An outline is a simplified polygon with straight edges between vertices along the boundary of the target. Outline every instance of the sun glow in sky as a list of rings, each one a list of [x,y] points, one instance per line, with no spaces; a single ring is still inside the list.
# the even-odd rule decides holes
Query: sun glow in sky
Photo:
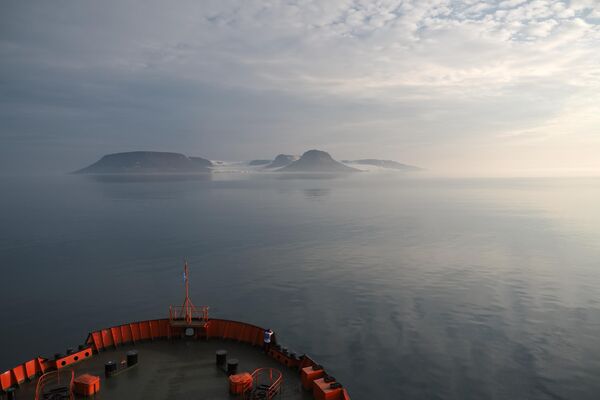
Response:
[[[160,2],[115,1],[3,2],[0,6],[0,167],[3,173],[22,169],[68,171],[88,164],[106,153],[138,149],[174,151],[216,159],[272,158],[279,153],[300,153],[312,147],[327,150],[337,159],[382,158],[413,164],[441,173],[511,175],[600,174],[600,0],[542,0],[266,1],[216,1]]]

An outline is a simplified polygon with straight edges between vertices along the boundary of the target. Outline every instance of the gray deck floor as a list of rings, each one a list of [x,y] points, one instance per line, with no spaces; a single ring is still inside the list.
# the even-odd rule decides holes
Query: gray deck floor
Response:
[[[239,360],[238,372],[250,372],[261,367],[274,367],[284,374],[283,390],[275,399],[287,400],[304,399],[312,399],[311,395],[302,390],[298,372],[287,368],[263,354],[262,349],[237,342],[212,339],[208,341],[188,341],[184,340],[147,342],[134,345],[120,346],[117,350],[104,351],[87,360],[74,365],[75,376],[87,373],[101,377],[100,392],[94,398],[99,400],[126,399],[167,399],[171,400],[202,399],[210,400],[233,399],[237,397],[229,395],[227,375],[215,365],[215,350],[224,349],[228,351],[228,359],[235,358]],[[138,365],[107,379],[104,376],[104,363],[110,360],[118,362],[125,359],[126,351],[136,349],[139,354]],[[36,381],[24,385],[17,393],[17,398],[33,399]]]

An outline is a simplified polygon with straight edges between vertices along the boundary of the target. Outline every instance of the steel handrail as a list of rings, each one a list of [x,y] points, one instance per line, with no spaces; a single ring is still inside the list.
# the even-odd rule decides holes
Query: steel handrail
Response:
[[[70,377],[68,387],[69,395],[69,399],[73,399],[73,391],[74,371],[72,370],[67,371],[61,370],[57,370],[55,371],[51,371],[44,374],[40,377],[36,386],[35,400],[40,400],[40,396],[43,394],[43,390],[46,385],[49,384],[52,379],[55,378],[57,384],[60,384],[61,377],[61,373],[66,374],[70,373]]]
[[[209,316],[208,318],[209,306],[198,306],[200,307],[192,306],[188,307],[180,306],[169,306],[169,320],[181,320],[185,319],[189,323],[191,323],[193,319],[198,319],[204,322],[208,322]]]
[[[283,380],[283,374],[278,369],[268,367],[264,367],[255,370],[252,374],[253,382],[258,385],[260,377],[264,377],[268,374],[268,378],[269,386],[266,392],[266,399],[269,400],[273,398],[279,391],[281,387]]]

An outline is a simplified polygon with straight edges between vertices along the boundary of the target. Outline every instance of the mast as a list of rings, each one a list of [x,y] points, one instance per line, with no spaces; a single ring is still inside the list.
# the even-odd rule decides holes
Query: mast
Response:
[[[185,296],[184,303],[180,306],[169,306],[169,319],[171,326],[198,327],[206,327],[209,318],[208,315],[209,306],[201,306],[197,308],[191,301],[189,290],[189,269],[187,260],[184,260],[184,267],[183,272],[184,276]]]
[[[184,263],[184,270],[185,292],[185,298],[184,302],[182,306],[182,310],[184,314],[185,319],[188,324],[192,322],[195,307],[192,302],[189,296],[189,270],[187,260]]]

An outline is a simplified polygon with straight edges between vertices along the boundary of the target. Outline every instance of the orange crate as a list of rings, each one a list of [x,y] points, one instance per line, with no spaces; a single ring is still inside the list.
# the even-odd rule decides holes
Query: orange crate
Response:
[[[251,373],[241,373],[239,374],[232,375],[229,377],[230,387],[230,394],[242,394],[248,390],[252,388],[253,380]]]
[[[325,382],[325,378],[320,378],[313,381],[313,397],[317,400],[339,400],[343,399],[343,390],[341,387],[337,388],[332,388],[330,387],[333,382]]]
[[[75,378],[73,383],[74,385],[74,392],[79,395],[86,396],[92,395],[100,391],[100,377],[87,374],[83,374]]]

